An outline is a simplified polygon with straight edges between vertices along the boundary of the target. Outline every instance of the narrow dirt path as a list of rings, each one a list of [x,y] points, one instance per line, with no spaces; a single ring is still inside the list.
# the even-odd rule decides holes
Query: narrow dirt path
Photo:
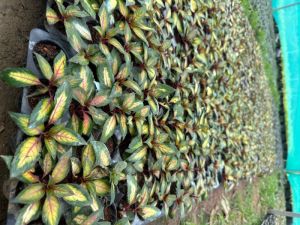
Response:
[[[46,0],[1,0],[0,5],[0,71],[7,67],[20,66],[24,66],[26,57],[29,33],[31,29],[42,24],[42,18],[45,8],[45,4]],[[10,154],[14,146],[15,135],[16,133],[16,128],[10,119],[7,113],[9,111],[18,111],[19,107],[19,97],[20,91],[9,87],[1,82],[0,83],[0,154]],[[0,224],[5,224],[7,202],[4,194],[7,188],[5,181],[8,177],[8,172],[3,162],[0,160]]]

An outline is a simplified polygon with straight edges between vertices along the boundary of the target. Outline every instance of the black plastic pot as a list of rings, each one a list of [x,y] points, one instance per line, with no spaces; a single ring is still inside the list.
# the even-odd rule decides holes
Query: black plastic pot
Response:
[[[33,29],[30,33],[29,43],[28,48],[26,68],[30,69],[33,73],[41,77],[41,73],[34,60],[34,47],[37,43],[42,42],[48,42],[53,43],[61,48],[65,53],[68,59],[69,58],[73,57],[75,53],[74,51],[68,43],[58,38],[53,34],[51,34],[43,30],[39,29]],[[14,204],[9,201],[8,208],[6,225],[13,225],[16,223],[16,219],[20,209],[19,205]],[[21,113],[31,114],[32,109],[29,104],[27,96],[29,92],[29,88],[24,88],[21,99]],[[12,180],[10,184],[9,200],[13,199],[16,193],[16,190],[19,182],[16,180]],[[19,130],[16,137],[16,146],[22,141],[23,137],[23,133]]]

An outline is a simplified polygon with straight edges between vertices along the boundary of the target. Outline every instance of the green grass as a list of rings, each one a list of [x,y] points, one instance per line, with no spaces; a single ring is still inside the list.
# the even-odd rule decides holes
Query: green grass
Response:
[[[197,221],[193,221],[189,220],[182,222],[182,225],[207,225],[211,224],[216,225],[230,225],[234,224],[253,225],[260,225],[264,217],[269,209],[280,208],[279,204],[284,196],[282,196],[283,192],[283,188],[280,183],[280,172],[275,172],[268,176],[260,178],[256,183],[250,184],[246,186],[246,189],[239,190],[236,195],[232,198],[228,200],[230,204],[230,211],[228,216],[226,218],[224,215],[221,207],[215,215],[204,215],[200,211],[198,216]],[[284,205],[280,206],[284,208]]]
[[[260,21],[260,17],[258,11],[254,10],[254,9],[249,1],[250,0],[241,0],[241,3],[243,7],[245,15],[248,17],[249,22],[251,25],[255,33],[256,39],[260,47],[261,51],[262,61],[264,69],[264,71],[268,80],[269,86],[271,90],[272,94],[272,95],[277,106],[279,106],[280,102],[280,95],[277,84],[277,72],[273,70],[272,66],[269,60],[268,46],[267,42],[268,42],[265,31],[262,29]]]

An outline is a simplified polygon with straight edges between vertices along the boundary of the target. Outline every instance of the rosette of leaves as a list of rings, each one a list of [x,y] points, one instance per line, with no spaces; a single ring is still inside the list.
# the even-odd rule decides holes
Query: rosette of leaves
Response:
[[[16,87],[34,86],[34,95],[39,95],[41,99],[30,115],[11,113],[12,118],[26,135],[24,141],[20,144],[14,157],[4,157],[11,170],[11,175],[24,183],[24,190],[16,196],[17,202],[25,205],[18,219],[24,225],[40,216],[46,224],[58,224],[60,220],[70,224],[111,224],[128,224],[137,219],[153,219],[162,214],[173,217],[178,214],[183,217],[214,188],[222,181],[226,187],[230,188],[241,179],[250,178],[271,168],[272,160],[268,161],[266,156],[272,153],[274,139],[271,134],[272,123],[263,122],[272,116],[269,92],[262,94],[267,89],[265,81],[255,76],[261,69],[257,62],[257,52],[251,48],[240,30],[250,33],[244,20],[236,17],[242,15],[237,7],[228,2],[174,0],[160,1],[113,0],[97,1],[56,1],[46,12],[49,24],[63,23],[68,40],[77,53],[68,63],[61,52],[54,61],[53,69],[40,55],[36,56],[44,78],[39,78],[26,69],[9,69],[2,72],[1,79]],[[56,215],[47,213],[47,209],[54,203]],[[28,196],[32,189],[37,195]],[[236,21],[237,26],[233,28],[232,21]],[[267,146],[268,152],[260,151]],[[266,105],[267,111],[262,110]],[[80,200],[85,199],[84,204]]]

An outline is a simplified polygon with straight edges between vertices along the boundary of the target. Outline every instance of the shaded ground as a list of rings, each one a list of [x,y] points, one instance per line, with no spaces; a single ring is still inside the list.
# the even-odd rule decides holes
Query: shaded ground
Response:
[[[0,70],[1,70],[7,67],[24,65],[26,57],[29,33],[31,29],[38,26],[42,22],[41,17],[45,8],[45,1],[38,0],[2,0],[0,3],[0,60]],[[0,154],[8,154],[12,151],[15,135],[16,128],[8,116],[7,111],[17,111],[19,107],[19,91],[0,82]],[[5,185],[5,181],[8,177],[8,172],[4,164],[1,159],[0,164],[0,224],[4,223],[6,215],[7,202],[2,191],[6,192],[7,186]]]

